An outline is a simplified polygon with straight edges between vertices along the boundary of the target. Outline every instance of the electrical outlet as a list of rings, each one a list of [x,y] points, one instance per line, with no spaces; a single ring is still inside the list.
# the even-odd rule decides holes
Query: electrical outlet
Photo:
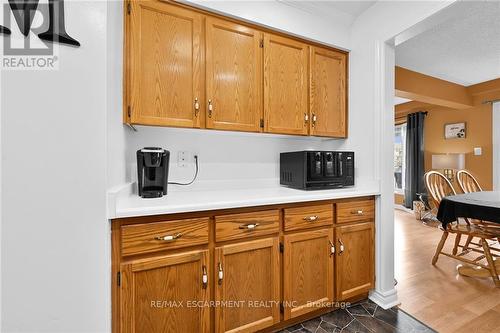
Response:
[[[185,168],[183,167],[187,167],[189,160],[189,153],[186,151],[179,151],[178,153],[178,157],[177,161],[178,163],[178,167]]]

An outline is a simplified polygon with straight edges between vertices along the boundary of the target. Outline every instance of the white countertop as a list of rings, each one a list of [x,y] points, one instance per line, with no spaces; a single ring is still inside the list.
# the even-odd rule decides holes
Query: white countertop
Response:
[[[108,192],[108,215],[109,219],[118,218],[155,215],[224,209],[301,202],[358,197],[379,194],[379,185],[375,182],[361,184],[354,187],[330,190],[321,190],[307,191],[292,189],[280,186],[274,183],[255,181],[243,188],[232,186],[216,186],[192,188],[179,189],[169,185],[168,194],[160,198],[146,199],[139,197],[133,190],[136,184],[130,184]]]

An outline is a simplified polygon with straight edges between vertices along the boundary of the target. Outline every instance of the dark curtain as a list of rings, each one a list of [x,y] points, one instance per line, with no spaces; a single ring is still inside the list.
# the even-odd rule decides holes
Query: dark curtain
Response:
[[[413,201],[418,200],[418,196],[417,194],[426,192],[424,182],[424,121],[426,112],[418,112],[407,115],[406,150],[405,187],[405,207],[412,209]]]

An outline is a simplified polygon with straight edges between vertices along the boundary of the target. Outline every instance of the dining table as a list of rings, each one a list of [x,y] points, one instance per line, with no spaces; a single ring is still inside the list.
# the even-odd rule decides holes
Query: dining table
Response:
[[[476,220],[497,224],[500,226],[500,191],[481,191],[476,192],[461,194],[447,196],[442,199],[438,209],[437,218],[442,224],[444,230],[448,224],[457,221],[461,218],[463,219]],[[471,277],[490,277],[489,271],[478,266],[468,265],[459,265],[458,270],[459,274]],[[500,271],[500,260],[496,260],[495,265],[498,271]]]

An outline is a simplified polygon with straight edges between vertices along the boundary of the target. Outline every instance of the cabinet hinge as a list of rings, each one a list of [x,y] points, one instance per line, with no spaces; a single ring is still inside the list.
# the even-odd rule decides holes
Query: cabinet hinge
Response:
[[[117,275],[117,285],[120,286],[121,286],[121,272],[118,272]]]
[[[280,302],[280,313],[284,313],[284,306],[283,302]]]
[[[284,251],[284,245],[285,244],[281,243],[279,245],[279,250],[282,254]]]
[[[260,127],[263,128],[264,128],[264,119],[260,119]]]
[[[264,39],[261,39],[259,44],[260,48],[264,48]]]
[[[131,112],[131,108],[129,105],[127,108],[127,115],[130,121],[132,110]]]
[[[129,1],[127,4],[127,14],[129,14],[130,16],[131,10],[131,5]]]

